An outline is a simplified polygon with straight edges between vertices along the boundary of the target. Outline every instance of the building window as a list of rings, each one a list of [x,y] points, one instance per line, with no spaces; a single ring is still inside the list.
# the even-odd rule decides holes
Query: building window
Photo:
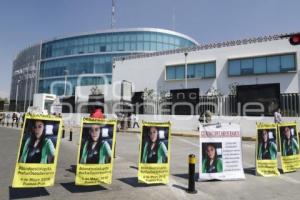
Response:
[[[208,62],[206,63],[196,63],[188,64],[187,67],[187,78],[189,79],[198,78],[212,78],[216,77],[216,63],[214,62]],[[166,68],[166,80],[183,80],[185,77],[185,65],[184,64],[182,65],[167,66]]]
[[[175,68],[177,67],[174,66],[167,66],[166,71],[166,79],[169,80],[175,80],[176,78]]]
[[[185,69],[184,65],[178,65],[176,66],[167,66],[166,71],[166,79],[169,80],[183,80],[185,77]]]
[[[296,69],[296,58],[295,53],[290,53],[292,54],[286,54],[267,56],[254,57],[237,59],[230,59],[228,62],[229,66],[228,73],[229,76],[237,76],[261,74],[277,73],[281,73],[291,71],[295,71]]]

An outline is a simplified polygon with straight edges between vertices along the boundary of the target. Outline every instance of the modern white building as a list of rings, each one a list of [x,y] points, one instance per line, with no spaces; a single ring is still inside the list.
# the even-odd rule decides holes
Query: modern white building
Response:
[[[239,115],[239,108],[250,102],[257,102],[263,105],[263,109],[253,115],[258,115],[263,114],[269,116],[273,115],[274,110],[281,106],[285,116],[299,116],[299,90],[300,86],[298,61],[300,60],[300,46],[290,44],[289,39],[285,34],[217,43],[201,45],[193,47],[139,55],[133,55],[116,58],[113,64],[113,72],[112,83],[122,80],[132,82],[134,94],[143,94],[146,88],[154,90],[158,95],[165,94],[171,95],[173,97],[167,98],[171,106],[179,102],[185,101],[190,102],[194,105],[198,102],[215,102],[218,106],[212,110],[217,115]],[[198,114],[211,107],[201,106],[192,112],[188,111],[187,107],[171,111],[166,114]],[[180,93],[191,96],[184,96],[185,99],[180,99]],[[258,107],[254,105],[251,107],[257,109]]]

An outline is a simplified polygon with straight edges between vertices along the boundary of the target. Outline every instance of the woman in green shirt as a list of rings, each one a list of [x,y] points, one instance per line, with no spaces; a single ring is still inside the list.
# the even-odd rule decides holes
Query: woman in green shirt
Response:
[[[103,164],[110,163],[111,159],[112,151],[110,146],[108,142],[101,139],[101,128],[99,124],[93,124],[89,130],[89,135],[88,140],[84,142],[82,149],[82,155],[81,153],[80,163],[83,164]]]
[[[287,156],[299,154],[299,146],[296,139],[292,136],[291,131],[289,127],[285,127],[284,130],[284,137],[282,141],[282,156]]]
[[[202,173],[218,173],[223,171],[222,160],[217,157],[217,153],[215,145],[212,143],[208,143],[206,146],[206,155],[203,161],[202,166]]]
[[[51,140],[51,139],[45,137],[45,124],[44,122],[40,120],[36,120],[34,123],[33,132],[29,138],[27,138],[24,144],[20,158],[19,162],[22,163],[40,163],[42,164],[53,163],[54,159],[55,152],[55,148]]]
[[[163,141],[160,141],[158,137],[158,128],[156,127],[150,127],[150,130],[148,134],[148,139],[144,144],[142,156],[142,163],[167,163],[168,154],[168,150],[166,146]]]
[[[262,142],[260,142],[258,149],[258,160],[276,160],[277,158],[277,146],[274,142],[270,141],[268,132],[266,131],[268,130],[263,130],[262,135]]]

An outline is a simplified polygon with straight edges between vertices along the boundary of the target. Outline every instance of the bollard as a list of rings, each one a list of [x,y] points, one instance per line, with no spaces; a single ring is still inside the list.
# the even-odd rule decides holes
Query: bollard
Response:
[[[73,133],[71,128],[70,131],[69,141],[72,141],[72,135]]]
[[[7,121],[7,127],[9,127],[9,121]]]
[[[62,138],[65,138],[65,129],[63,129],[62,134]]]
[[[190,154],[189,157],[189,176],[188,189],[185,191],[188,193],[194,194],[197,193],[197,190],[195,190],[195,170],[196,158],[194,154]]]

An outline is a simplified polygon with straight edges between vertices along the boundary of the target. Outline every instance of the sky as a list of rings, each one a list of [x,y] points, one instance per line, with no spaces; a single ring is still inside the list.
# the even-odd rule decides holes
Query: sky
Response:
[[[149,27],[170,29],[188,35],[195,39],[200,43],[205,43],[218,42],[283,33],[300,32],[300,0],[116,0],[116,28]],[[0,97],[8,97],[10,90],[12,67],[12,63],[18,52],[30,45],[38,43],[42,40],[47,40],[59,36],[110,29],[111,19],[111,0],[0,0]]]

